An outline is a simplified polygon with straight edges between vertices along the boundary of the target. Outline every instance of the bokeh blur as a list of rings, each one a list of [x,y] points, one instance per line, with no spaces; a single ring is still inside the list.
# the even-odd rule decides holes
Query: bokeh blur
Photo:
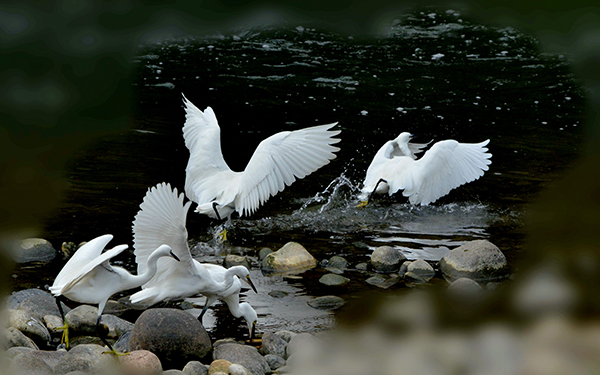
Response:
[[[528,31],[539,40],[542,51],[564,54],[572,58],[573,69],[587,92],[585,155],[563,177],[539,195],[526,220],[527,240],[511,281],[484,295],[456,296],[444,290],[409,291],[405,295],[384,301],[362,296],[340,318],[340,326],[328,340],[327,350],[306,354],[308,359],[298,364],[298,373],[381,374],[423,373],[428,374],[588,374],[600,372],[600,235],[600,118],[600,7],[593,1],[550,2],[537,0],[528,2],[486,0],[453,2],[449,5],[477,18],[483,23],[512,26]],[[275,22],[310,21],[338,31],[359,34],[377,33],[399,13],[417,5],[407,2],[342,0],[330,2],[290,1],[284,6],[273,1],[140,2],[128,1],[98,2],[87,0],[61,0],[48,2],[6,1],[0,5],[0,38],[3,56],[0,60],[0,172],[0,276],[4,294],[12,263],[7,253],[18,238],[37,235],[41,217],[55,206],[68,187],[63,175],[71,156],[99,137],[128,127],[131,108],[132,59],[140,43],[171,36],[208,34],[218,29]]]

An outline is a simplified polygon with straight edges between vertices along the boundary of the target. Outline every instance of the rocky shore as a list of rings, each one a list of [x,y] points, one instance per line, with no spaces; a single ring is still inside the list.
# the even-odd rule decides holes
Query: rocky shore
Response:
[[[6,302],[4,338],[4,354],[9,374],[68,374],[72,375],[105,373],[136,374],[166,374],[257,375],[292,372],[295,354],[301,348],[305,349],[318,345],[320,339],[312,333],[287,331],[263,332],[261,338],[252,343],[227,339],[212,341],[201,323],[186,311],[170,308],[151,308],[146,310],[133,321],[123,319],[131,305],[113,300],[109,301],[102,318],[107,338],[118,352],[128,352],[128,355],[116,357],[105,353],[106,349],[94,331],[98,309],[94,306],[82,305],[64,311],[70,328],[71,350],[56,349],[60,342],[62,321],[53,296],[44,290],[29,289],[16,292],[9,296]],[[352,282],[357,276],[362,274],[363,282],[377,288],[388,289],[401,281],[410,286],[424,285],[439,274],[448,282],[448,292],[461,298],[474,298],[509,275],[508,265],[502,252],[487,240],[469,242],[449,252],[437,264],[421,260],[408,261],[400,251],[386,245],[373,250],[370,263],[351,264],[344,257],[336,256],[318,261],[301,244],[290,242],[277,251],[262,249],[259,253],[261,268],[264,274],[293,274],[321,266],[327,271],[318,281],[324,285],[334,288]],[[24,261],[35,259],[36,252],[45,259],[52,258],[52,252],[44,240],[28,240],[21,254],[15,254],[15,260]],[[315,309],[336,310],[347,302],[336,294],[316,297],[308,303]],[[230,254],[224,260],[224,265],[250,264],[246,258]]]

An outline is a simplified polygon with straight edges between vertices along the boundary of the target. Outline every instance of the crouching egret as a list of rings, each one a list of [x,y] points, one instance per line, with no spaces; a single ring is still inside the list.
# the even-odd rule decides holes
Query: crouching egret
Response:
[[[80,303],[93,304],[98,304],[98,316],[96,322],[96,333],[113,354],[118,355],[99,330],[102,313],[109,298],[116,293],[141,286],[153,277],[157,270],[157,262],[160,258],[169,256],[174,259],[179,260],[168,245],[158,245],[147,258],[144,272],[133,275],[121,267],[111,265],[109,261],[129,247],[125,245],[120,245],[101,253],[107,244],[112,240],[113,236],[107,234],[96,238],[88,242],[75,252],[59,273],[50,289],[51,293],[56,297],[56,301],[64,323],[62,340],[69,348],[68,333],[68,327],[60,301],[65,302],[64,297]]]
[[[190,155],[186,170],[185,191],[187,196],[198,205],[195,211],[219,220],[230,217],[233,212],[238,212],[240,216],[252,214],[266,201],[294,182],[297,178],[301,179],[327,164],[337,156],[333,153],[340,150],[333,145],[341,140],[333,137],[339,134],[341,130],[331,130],[337,123],[311,127],[293,131],[283,131],[264,139],[256,149],[243,172],[233,172],[224,160],[221,150],[220,129],[214,112],[209,106],[202,112],[184,96],[186,119],[183,129],[183,136]],[[222,231],[223,239],[226,239],[226,231]]]
[[[394,195],[397,191],[403,190],[402,195],[408,197],[411,204],[427,205],[448,194],[451,190],[481,177],[491,163],[491,155],[486,147],[490,140],[479,143],[460,143],[454,140],[444,140],[436,143],[417,161],[415,154],[422,152],[428,144],[410,143],[411,135],[407,132],[403,132],[396,138],[385,143],[379,150],[368,168],[359,199],[361,200],[359,207],[367,204],[373,193]]]
[[[217,265],[203,264],[192,258],[187,241],[186,216],[192,202],[183,203],[185,194],[178,194],[177,189],[172,190],[170,184],[162,183],[148,190],[133,223],[134,241],[134,251],[138,265],[138,272],[144,272],[146,260],[156,243],[167,243],[182,261],[174,262],[169,259],[162,259],[158,263],[159,270],[154,277],[142,286],[142,290],[129,297],[133,303],[155,304],[161,301],[176,300],[203,294],[207,296],[207,303],[198,318],[201,323],[205,310],[218,298],[223,299],[227,304],[232,314],[237,317],[243,316],[249,327],[249,334],[252,335],[257,318],[256,311],[248,304],[239,304],[239,295],[241,288],[240,278],[245,280],[256,293],[256,289],[250,279],[248,269],[243,266],[236,266],[229,269]]]

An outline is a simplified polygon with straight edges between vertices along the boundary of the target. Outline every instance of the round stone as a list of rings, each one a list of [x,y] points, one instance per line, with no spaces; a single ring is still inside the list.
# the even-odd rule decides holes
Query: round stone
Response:
[[[128,353],[128,355],[120,357],[120,363],[123,373],[128,375],[141,374],[146,374],[150,375],[162,373],[162,365],[160,359],[152,352],[145,350],[135,350]]]
[[[350,280],[350,279],[337,274],[331,273],[324,275],[319,279],[319,282],[325,285],[330,286],[341,286],[347,284]]]
[[[453,281],[459,278],[464,277],[472,279],[476,281],[487,281],[499,279],[508,276],[508,265],[505,257],[498,247],[486,240],[477,240],[469,242],[450,251],[442,257],[439,263],[440,269],[448,280]]]
[[[263,271],[267,273],[291,273],[302,272],[312,268],[316,267],[317,263],[316,259],[301,245],[295,242],[289,242],[276,252],[267,254],[261,263]]]
[[[29,238],[21,241],[20,246],[13,254],[13,258],[16,263],[23,263],[35,261],[40,262],[44,262],[49,261],[55,258],[57,253],[49,241],[39,238]]]
[[[321,310],[335,310],[339,308],[345,304],[345,302],[343,298],[336,296],[321,296],[307,302],[308,305],[316,309]],[[263,337],[263,346],[264,344],[264,335]],[[276,352],[272,354],[277,354]]]
[[[377,272],[386,273],[390,273],[398,271],[401,263],[405,261],[406,257],[398,250],[390,246],[380,246],[374,250],[371,256],[371,263],[373,267]]]
[[[263,356],[262,357],[256,348],[249,346],[231,343],[226,343],[215,347],[213,354],[213,359],[224,359],[232,363],[240,364],[256,375],[261,375],[270,372],[270,368]]]

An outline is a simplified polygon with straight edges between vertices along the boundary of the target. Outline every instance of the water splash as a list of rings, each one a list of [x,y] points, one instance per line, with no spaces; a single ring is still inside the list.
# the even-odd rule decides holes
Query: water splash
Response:
[[[330,183],[323,191],[308,199],[306,201],[293,215],[298,215],[304,212],[309,207],[315,204],[319,204],[323,203],[317,212],[322,213],[332,208],[347,204],[352,199],[350,195],[360,191],[359,185],[354,183],[342,173],[341,175],[330,182]]]

